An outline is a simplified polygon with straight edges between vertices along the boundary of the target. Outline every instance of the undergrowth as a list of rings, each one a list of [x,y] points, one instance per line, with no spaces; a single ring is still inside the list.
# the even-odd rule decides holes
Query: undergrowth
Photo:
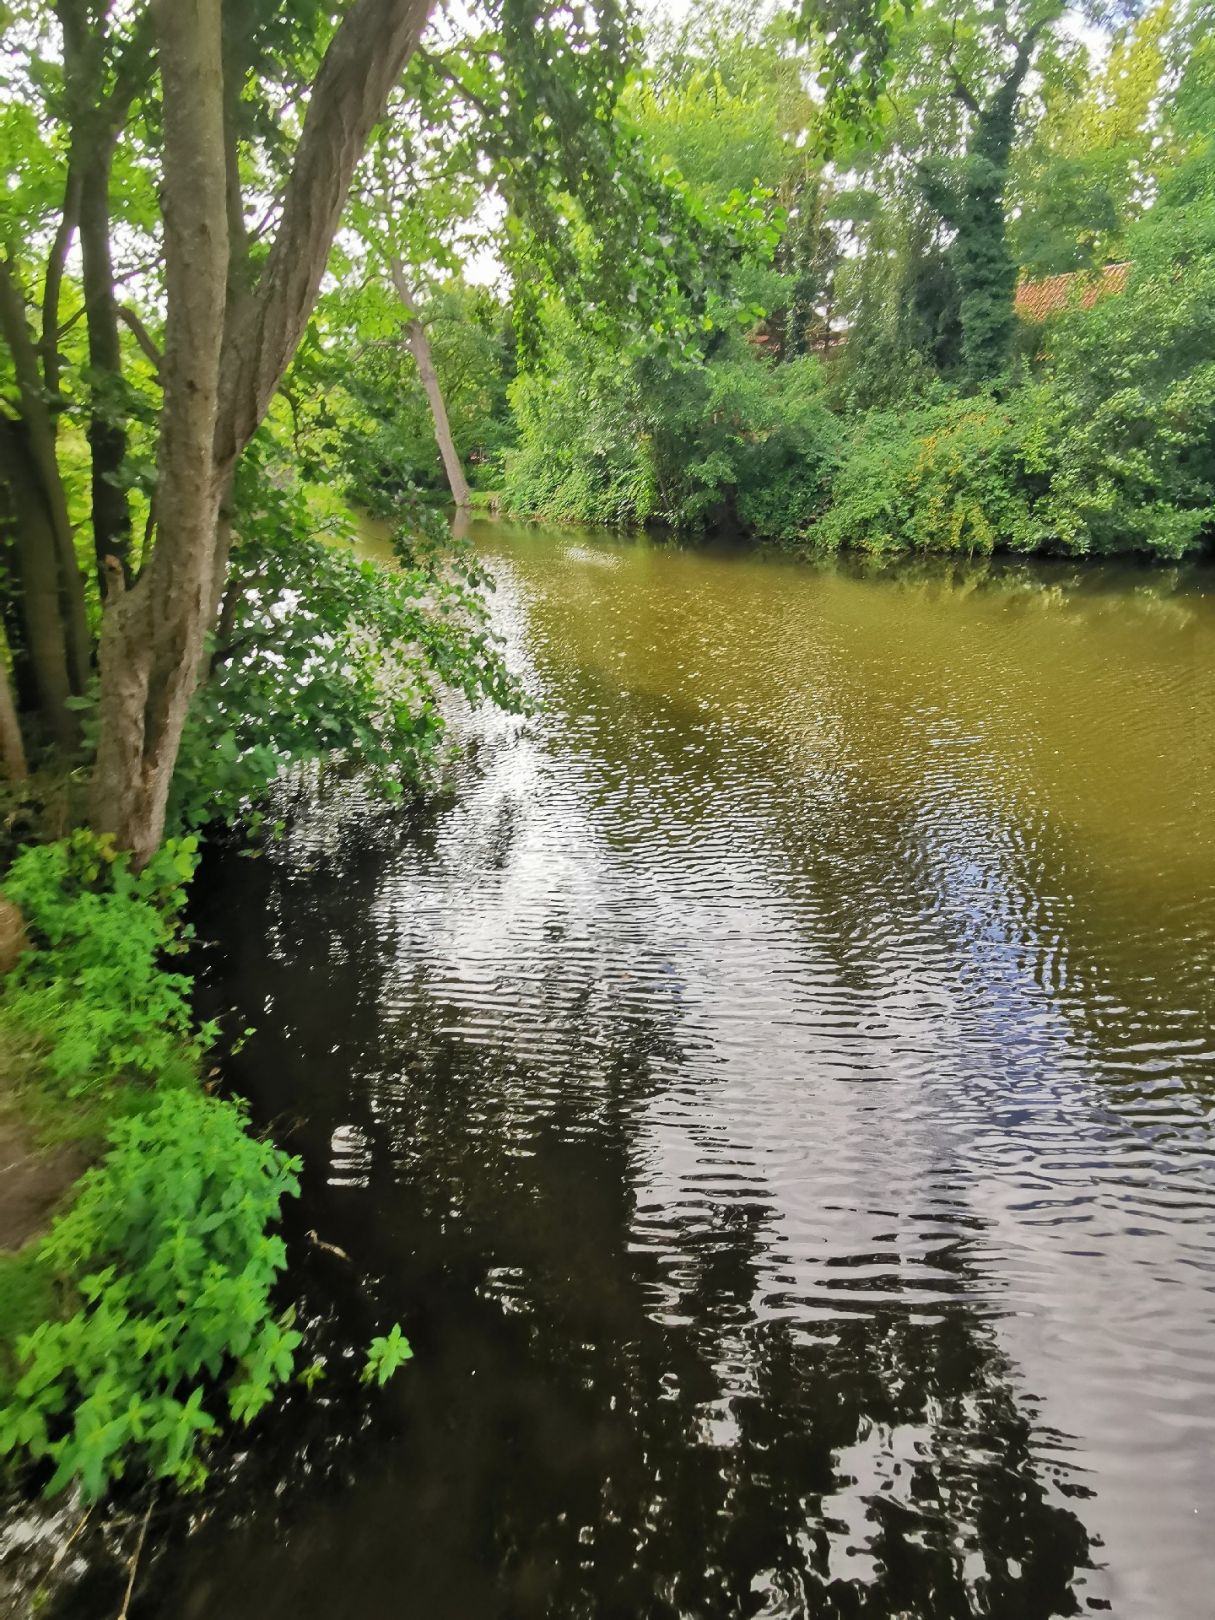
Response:
[[[275,1387],[290,1377],[301,1335],[271,1310],[270,1293],[287,1256],[281,1238],[269,1231],[285,1197],[298,1191],[298,1162],[248,1132],[246,1114],[237,1103],[180,1090],[160,1097],[144,1114],[116,1122],[107,1157],[84,1177],[72,1208],[58,1218],[37,1251],[44,1272],[75,1306],[63,1319],[44,1321],[17,1342],[19,1375],[0,1414],[0,1451],[52,1463],[48,1492],[77,1479],[86,1498],[94,1500],[136,1455],[152,1475],[189,1488],[206,1477],[198,1443],[218,1430],[216,1411],[222,1401],[228,1417],[246,1423],[270,1400]]]
[[[43,1141],[51,1131],[106,1141],[104,1157],[78,1182],[70,1205],[41,1239],[0,1258],[0,1451],[54,1492],[73,1482],[92,1500],[132,1467],[182,1489],[197,1486],[206,1475],[206,1442],[226,1422],[248,1423],[293,1374],[301,1337],[271,1298],[287,1256],[275,1226],[284,1199],[297,1193],[300,1164],[251,1132],[243,1104],[204,1094],[198,1076],[215,1029],[192,1021],[189,978],[171,964],[189,936],[183,922],[185,891],[198,859],[195,838],[171,839],[140,873],[105,840],[79,829],[57,842],[21,851],[4,881],[3,894],[22,911],[31,944],[0,990],[0,1046],[14,1105]],[[370,1346],[364,1374],[381,1384],[411,1353],[397,1326]],[[317,1365],[301,1376],[311,1388]]]

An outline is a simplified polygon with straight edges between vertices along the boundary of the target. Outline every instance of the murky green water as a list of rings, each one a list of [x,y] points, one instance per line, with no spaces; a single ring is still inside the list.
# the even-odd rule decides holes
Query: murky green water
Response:
[[[409,825],[383,823],[354,794],[302,818],[278,856],[213,864],[200,926],[217,939],[209,996],[259,1027],[232,1076],[307,1160],[298,1280],[319,1323],[365,1335],[399,1316],[418,1358],[370,1407],[341,1375],[266,1423],[185,1532],[167,1530],[132,1616],[240,1620],[893,1616],[1116,1614],[1131,1620],[1208,1620],[1215,1590],[1215,833],[1215,580],[1102,570],[908,566],[877,575],[495,526],[480,533],[500,579],[499,620],[544,712],[532,722],[482,718],[454,802]],[[85,1582],[76,1613],[111,1613]],[[350,1256],[307,1247],[307,1228]]]

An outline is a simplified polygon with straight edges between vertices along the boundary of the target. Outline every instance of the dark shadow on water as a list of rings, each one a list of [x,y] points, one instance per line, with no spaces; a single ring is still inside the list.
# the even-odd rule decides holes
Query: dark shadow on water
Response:
[[[634,1021],[567,1088],[499,1048],[474,1049],[449,1035],[450,1013],[420,981],[388,987],[396,948],[367,926],[389,848],[356,847],[306,873],[275,861],[214,860],[200,886],[199,933],[223,936],[203,992],[204,1012],[238,1004],[260,1031],[229,1066],[229,1079],[305,1158],[305,1197],[289,1219],[298,1287],[331,1345],[402,1318],[418,1355],[383,1396],[368,1399],[345,1369],[259,1426],[248,1456],[229,1459],[191,1533],[188,1508],[164,1538],[132,1612],[137,1618],[418,1617],[643,1616],[1044,1616],[1078,1611],[1072,1586],[1090,1560],[1086,1531],[1030,1456],[1031,1414],[985,1323],[964,1300],[968,1259],[963,1243],[941,1265],[958,1296],[921,1312],[868,1297],[810,1334],[752,1314],[757,1262],[771,1241],[772,1212],[761,1199],[720,1202],[668,1227],[661,1247],[638,1241],[638,1118],[681,1049],[678,1027]],[[98,1614],[96,1590],[60,1607],[60,1616]],[[351,1254],[350,1265],[308,1245],[309,1229]]]

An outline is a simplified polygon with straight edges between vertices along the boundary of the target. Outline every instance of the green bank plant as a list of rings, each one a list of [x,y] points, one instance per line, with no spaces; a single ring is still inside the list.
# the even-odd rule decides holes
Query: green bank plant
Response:
[[[135,873],[128,858],[115,852],[110,841],[79,828],[66,838],[20,852],[3,882],[4,895],[22,911],[33,948],[22,957],[4,985],[0,1022],[13,1038],[32,1042],[43,1072],[57,1090],[74,1099],[133,1077],[149,1083],[197,1061],[215,1032],[210,1026],[195,1029],[189,1003],[190,979],[166,967],[166,959],[184,944],[182,910],[197,858],[197,840],[191,837],[169,840],[143,870]]]
[[[233,549],[232,581],[213,645],[208,674],[191,710],[172,787],[171,812],[179,826],[250,822],[272,784],[296,766],[355,764],[366,787],[391,800],[432,787],[447,753],[444,695],[456,691],[473,704],[488,701],[515,713],[526,707],[522,688],[508,671],[489,621],[489,577],[467,544],[453,539],[435,514],[411,504],[394,541],[395,567],[356,556],[347,520],[319,521],[304,487],[286,473],[267,435],[243,462],[236,489],[240,532]]]
[[[4,895],[23,911],[31,944],[0,991],[0,1043],[22,1054],[26,1070],[18,1099],[34,1114],[73,1119],[89,1133],[106,1120],[106,1155],[78,1181],[71,1203],[46,1236],[0,1262],[0,1456],[36,1469],[48,1493],[76,1482],[90,1501],[131,1468],[179,1488],[195,1488],[206,1476],[206,1444],[227,1422],[248,1423],[294,1375],[301,1336],[272,1298],[287,1256],[276,1226],[284,1199],[297,1193],[300,1162],[252,1133],[244,1105],[205,1094],[198,1085],[200,1062],[216,1031],[191,1021],[190,979],[167,964],[187,939],[181,911],[198,856],[195,837],[171,839],[139,873],[105,839],[79,828],[64,840],[23,850],[5,878]],[[368,1349],[367,1381],[381,1385],[412,1353],[397,1325]]]
[[[206,1476],[199,1443],[218,1430],[218,1414],[247,1423],[292,1373],[301,1335],[271,1308],[271,1290],[286,1260],[282,1238],[270,1231],[285,1197],[297,1192],[299,1162],[249,1132],[246,1113],[235,1103],[183,1089],[164,1094],[146,1112],[114,1123],[107,1157],[84,1177],[72,1208],[57,1220],[41,1246],[41,1262],[76,1308],[22,1336],[16,1347],[19,1375],[0,1413],[0,1451],[52,1464],[48,1492],[77,1479],[86,1498],[93,1499],[137,1457],[153,1477],[191,1488]]]

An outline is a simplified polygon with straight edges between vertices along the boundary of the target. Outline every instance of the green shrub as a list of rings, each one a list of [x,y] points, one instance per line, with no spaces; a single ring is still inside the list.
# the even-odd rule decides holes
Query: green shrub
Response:
[[[357,764],[365,784],[391,798],[432,785],[445,752],[444,692],[459,691],[473,703],[487,700],[515,713],[526,705],[522,690],[507,670],[488,613],[489,578],[467,544],[426,532],[427,516],[415,510],[416,530],[399,532],[396,568],[354,556],[345,530],[324,539],[299,485],[275,480],[247,454],[236,481],[241,534],[233,549],[231,585],[209,672],[189,714],[171,793],[170,819],[188,827],[241,820],[281,774],[304,763],[345,758]]]
[[[1049,537],[1036,516],[1034,488],[1039,479],[1036,451],[1025,425],[1026,391],[1003,403],[987,396],[946,400],[910,411],[874,411],[858,421],[833,480],[831,507],[810,537],[817,546],[881,552],[891,550],[989,552],[996,548],[1033,549]]]
[[[633,363],[614,352],[604,352],[562,312],[551,314],[553,359],[547,371],[521,375],[509,390],[519,436],[518,446],[506,453],[504,491],[506,508],[520,515],[587,524],[637,525],[654,515],[655,498],[653,468],[646,438],[642,391]]]
[[[1080,553],[1137,550],[1177,558],[1198,546],[1215,525],[1215,184],[1178,208],[1159,202],[1129,236],[1128,253],[1134,260],[1126,291],[1061,317],[1047,332],[1053,470],[1045,521],[1067,550]]]
[[[554,316],[558,335],[548,372],[520,376],[510,393],[520,431],[518,448],[507,456],[505,494],[507,508],[524,515],[570,522],[637,525],[653,519],[693,533],[720,523],[736,524],[762,540],[792,541],[804,535],[825,503],[840,426],[823,401],[820,365],[810,357],[779,365],[735,331],[715,335],[712,355],[669,355],[660,349],[631,355],[597,353],[586,335]]]
[[[20,1376],[0,1416],[0,1451],[53,1463],[48,1492],[77,1479],[92,1500],[136,1458],[156,1477],[193,1487],[206,1475],[198,1444],[218,1428],[214,1410],[222,1400],[231,1418],[245,1423],[268,1402],[276,1386],[291,1376],[300,1335],[271,1313],[270,1292],[286,1258],[282,1239],[267,1232],[284,1198],[297,1192],[298,1162],[249,1134],[241,1106],[184,1090],[166,1095],[145,1113],[113,1125],[109,1156],[82,1179],[78,1199],[41,1244],[40,1260],[80,1304],[66,1320],[45,1322],[17,1342]]]
[[[0,1019],[10,1030],[34,1038],[47,1071],[72,1097],[131,1075],[154,1080],[182,1067],[183,1057],[199,1056],[213,1033],[209,1028],[194,1030],[189,1003],[190,979],[165,969],[164,956],[181,947],[185,886],[196,865],[196,839],[170,840],[141,872],[132,871],[127,856],[115,854],[108,841],[81,828],[64,840],[22,850],[4,880],[4,894],[22,911],[35,948],[24,955],[5,982]]]

